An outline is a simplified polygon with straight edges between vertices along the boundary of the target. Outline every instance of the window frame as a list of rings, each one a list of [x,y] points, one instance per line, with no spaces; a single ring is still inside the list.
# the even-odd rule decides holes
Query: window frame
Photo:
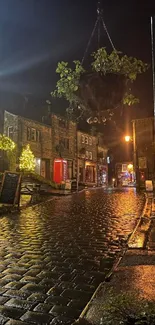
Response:
[[[89,137],[89,145],[91,145],[92,147],[93,141],[92,137]]]
[[[14,129],[13,126],[8,126],[8,128],[7,132],[8,130],[7,135],[8,137],[13,140]],[[12,129],[12,132],[9,131]],[[9,135],[12,134],[12,136]]]
[[[88,136],[85,136],[85,144],[88,145],[89,144],[89,140]]]
[[[89,159],[92,160],[93,160],[93,153],[91,152],[89,152]]]
[[[37,129],[36,132],[36,142],[40,142],[41,134],[40,130]]]
[[[85,137],[82,133],[81,138],[81,143],[83,143],[84,145],[85,141]]]
[[[37,130],[35,128],[31,128],[31,141],[37,142],[36,141],[36,136]],[[32,137],[32,133],[34,130],[34,140]]]
[[[85,158],[88,159],[89,159],[89,151],[86,150],[85,154]]]

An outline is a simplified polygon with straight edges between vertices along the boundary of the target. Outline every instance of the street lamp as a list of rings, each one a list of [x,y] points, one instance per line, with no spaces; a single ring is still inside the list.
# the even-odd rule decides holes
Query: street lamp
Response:
[[[130,142],[132,143],[133,147],[133,164],[132,166],[134,170],[136,177],[136,185],[139,186],[139,167],[138,163],[137,150],[135,139],[135,130],[133,127],[133,137],[132,137],[129,135],[124,136],[125,142],[129,143]],[[129,164],[128,166],[129,170],[131,168],[131,164]]]
[[[125,141],[128,142],[132,141],[131,140],[131,136],[127,135],[125,137]]]

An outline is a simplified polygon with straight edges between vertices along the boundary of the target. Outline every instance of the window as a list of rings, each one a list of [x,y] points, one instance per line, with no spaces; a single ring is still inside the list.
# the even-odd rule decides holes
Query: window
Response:
[[[89,137],[89,145],[92,145],[92,139],[93,138]]]
[[[66,138],[65,141],[65,148],[69,150],[69,139]]]
[[[8,137],[13,140],[13,126],[9,126],[11,127],[8,127]]]
[[[37,130],[34,128],[27,127],[27,140],[29,141],[33,141],[40,142],[41,138],[41,134],[40,130]]]
[[[81,142],[84,143],[85,143],[85,136],[83,134],[81,137]]]
[[[36,129],[32,128],[31,131],[31,139],[32,141],[36,141]]]
[[[86,136],[85,139],[85,144],[88,144],[88,136]]]
[[[89,154],[87,150],[86,152],[85,157],[87,160],[89,158]]]
[[[40,131],[38,130],[36,130],[36,141],[39,142],[40,142]]]
[[[92,152],[89,152],[89,159],[92,160]]]
[[[27,131],[27,140],[30,141],[31,139],[31,130],[28,126]]]
[[[69,150],[69,139],[67,138],[60,138],[59,141],[59,145],[63,146],[63,148]]]

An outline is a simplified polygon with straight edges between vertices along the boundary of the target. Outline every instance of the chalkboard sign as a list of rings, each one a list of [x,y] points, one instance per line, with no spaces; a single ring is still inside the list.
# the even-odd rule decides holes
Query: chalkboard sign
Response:
[[[21,179],[21,175],[18,173],[12,173],[7,171],[7,172],[4,173],[1,187],[0,194],[0,203],[5,204],[15,205],[19,205],[20,197]]]

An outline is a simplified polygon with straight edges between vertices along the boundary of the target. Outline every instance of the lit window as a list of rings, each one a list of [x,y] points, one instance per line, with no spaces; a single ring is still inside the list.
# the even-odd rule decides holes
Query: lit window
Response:
[[[32,141],[36,141],[36,129],[32,128],[31,131],[31,139]]]
[[[8,137],[11,139],[13,139],[13,126],[9,126],[11,127],[8,127]]]
[[[89,152],[89,159],[92,160],[92,152]]]
[[[85,136],[83,134],[81,137],[81,142],[84,143],[85,143]]]
[[[88,144],[88,136],[86,136],[85,139],[85,144]]]
[[[86,152],[85,157],[87,160],[89,158],[89,154],[87,150]]]
[[[92,139],[93,138],[89,137],[89,145],[92,145]]]

